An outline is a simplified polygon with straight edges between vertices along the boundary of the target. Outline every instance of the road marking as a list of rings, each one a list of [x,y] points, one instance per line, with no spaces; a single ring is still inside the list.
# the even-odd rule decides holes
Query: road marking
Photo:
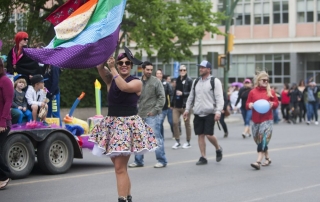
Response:
[[[290,190],[291,191],[282,192],[275,194],[263,197],[250,200],[246,201],[243,202],[252,202],[259,201],[267,199],[271,200],[270,199],[270,198],[277,197],[282,195],[289,194],[296,192],[300,192],[305,190],[310,189],[317,187],[319,187],[320,185],[320,184],[316,184],[314,185],[308,186],[296,189]]]
[[[10,183],[10,186],[14,186],[30,184],[38,183],[42,182],[46,182],[62,180],[69,179],[85,177],[93,176],[98,175],[114,173],[114,169],[109,171],[99,172],[97,173],[83,174],[71,176],[63,177],[56,177],[51,179],[37,180],[30,181],[24,182]],[[320,146],[320,142],[316,143],[314,143],[296,146],[288,147],[281,148],[269,149],[270,152],[274,152],[287,150],[296,149],[300,149],[308,147]],[[251,154],[256,154],[256,151],[251,151],[249,152],[245,152],[223,155],[223,158],[233,157],[246,155]],[[172,163],[168,164],[171,165],[176,165],[190,163],[194,163],[194,158],[193,160],[184,161]],[[153,166],[146,166],[138,168],[139,170],[142,169],[153,168]],[[136,170],[133,168],[129,170],[131,171],[129,172]],[[211,157],[207,159],[216,159],[213,157]]]

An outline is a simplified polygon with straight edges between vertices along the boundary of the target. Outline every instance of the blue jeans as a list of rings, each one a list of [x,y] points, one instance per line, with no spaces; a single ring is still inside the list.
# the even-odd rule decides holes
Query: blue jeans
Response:
[[[307,105],[307,118],[309,122],[313,116],[314,117],[316,122],[317,120],[318,122],[318,103],[316,102],[308,102]]]
[[[248,110],[241,108],[240,108],[242,116],[244,121],[244,125],[246,126],[250,126],[250,122],[252,117],[252,110]]]
[[[273,112],[273,120],[276,125],[279,121],[278,108],[277,108],[272,110]]]
[[[48,102],[48,108],[47,117],[49,118],[53,117],[54,118],[59,118],[60,122],[60,126],[62,126],[62,121],[60,115],[60,93],[59,93],[55,95],[50,100],[50,102]]]
[[[16,112],[19,113],[19,118],[17,123],[20,124],[23,122],[23,118],[25,117],[27,118],[27,122],[30,122],[28,121],[32,120],[32,115],[31,111],[27,109],[26,111],[23,111],[19,109],[18,108]]]
[[[161,114],[159,114],[155,116],[150,116],[146,118],[143,118],[143,119],[153,130],[154,131],[158,146],[158,147],[155,152],[156,156],[156,159],[159,161],[157,162],[164,164],[162,165],[167,165],[167,162],[165,154],[164,145],[164,138],[160,131],[160,118]],[[144,165],[144,160],[143,162],[144,156],[145,155],[135,155],[135,163],[139,165]]]
[[[168,108],[170,109],[162,110],[162,114],[160,114],[160,131],[163,137],[164,137],[164,129],[163,124],[166,116],[167,116],[168,122],[170,125],[171,131],[173,134],[173,124],[172,113],[172,109]]]

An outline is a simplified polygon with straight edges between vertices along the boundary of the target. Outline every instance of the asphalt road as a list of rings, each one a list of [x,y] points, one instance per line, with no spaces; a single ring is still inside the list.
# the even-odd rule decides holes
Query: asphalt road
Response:
[[[303,201],[314,202],[320,202],[320,176],[319,171],[320,165],[319,161],[320,147],[320,126],[301,124],[292,125],[285,123],[275,124],[273,136],[269,145],[269,150],[272,163],[269,167],[264,167],[258,171],[250,167],[250,163],[256,161],[256,146],[252,138],[242,139],[241,134],[243,127],[238,115],[233,115],[229,120],[229,138],[223,138],[223,132],[215,128],[219,143],[224,149],[223,159],[219,164],[215,160],[215,148],[207,142],[207,155],[209,161],[207,165],[199,166],[194,165],[200,156],[196,138],[193,134],[191,142],[192,147],[188,149],[171,150],[171,146],[174,144],[167,123],[165,129],[166,139],[165,143],[168,167],[158,169],[152,168],[156,161],[154,153],[148,153],[145,157],[145,166],[141,168],[129,168],[129,174],[131,178],[133,201],[138,202],[174,202],[181,201],[188,202],[209,201],[232,202],[250,202],[255,201],[264,202],[268,201],[277,202],[299,202]],[[89,202],[113,202],[117,201],[116,182],[112,163],[109,158],[92,156],[89,150],[84,150],[84,159],[75,161],[68,173],[60,175],[43,175],[37,165],[28,178],[11,181],[6,190],[0,191],[0,202]],[[181,139],[185,139],[184,132]]]

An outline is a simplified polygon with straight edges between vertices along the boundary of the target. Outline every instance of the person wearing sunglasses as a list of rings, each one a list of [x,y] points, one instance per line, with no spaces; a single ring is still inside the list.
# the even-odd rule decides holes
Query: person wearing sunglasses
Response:
[[[108,68],[101,64],[97,66],[99,74],[107,86],[108,94],[108,114],[101,122],[94,126],[90,133],[89,141],[94,142],[96,148],[100,149],[101,153],[111,157],[111,159],[114,165],[117,182],[118,200],[120,202],[132,202],[131,191],[131,182],[127,171],[128,163],[131,154],[142,154],[146,152],[155,150],[157,146],[155,135],[151,127],[145,123],[141,117],[137,115],[138,111],[137,104],[142,91],[142,82],[136,77],[129,75],[133,65],[131,54],[121,53],[117,58],[117,62],[112,56],[107,60]]]
[[[28,85],[30,85],[30,80],[31,76],[42,73],[42,71],[38,63],[27,56],[23,53],[23,49],[24,47],[28,47],[29,37],[27,33],[25,32],[18,32],[15,36],[14,40],[15,44],[13,48],[9,51],[7,61],[7,72],[10,74],[14,74],[15,72],[22,75],[26,76]]]
[[[171,103],[172,110],[173,116],[173,127],[174,135],[176,142],[172,147],[172,149],[178,149],[182,147],[182,148],[186,149],[191,147],[190,142],[191,138],[191,134],[190,115],[189,115],[187,119],[184,119],[185,126],[186,132],[186,142],[181,146],[180,140],[181,132],[179,129],[179,126],[180,118],[183,114],[185,112],[186,104],[188,98],[191,90],[193,80],[187,75],[187,69],[185,65],[181,65],[179,70],[180,74],[176,81],[176,87],[174,91],[173,96]]]
[[[279,104],[278,99],[275,93],[271,88],[269,82],[269,75],[264,71],[262,71],[256,75],[255,80],[255,87],[250,91],[246,102],[246,106],[247,110],[252,110],[252,122],[253,120],[252,131],[253,138],[257,146],[257,150],[258,154],[257,161],[250,165],[257,170],[260,170],[260,165],[267,166],[271,164],[271,161],[268,150],[268,144],[270,140],[272,135],[273,125],[273,115],[272,110],[277,108]],[[269,105],[268,104],[269,110],[265,113],[260,113],[255,109],[254,104],[257,100],[261,100],[262,99],[268,101]],[[265,160],[263,164],[260,163],[265,156]]]

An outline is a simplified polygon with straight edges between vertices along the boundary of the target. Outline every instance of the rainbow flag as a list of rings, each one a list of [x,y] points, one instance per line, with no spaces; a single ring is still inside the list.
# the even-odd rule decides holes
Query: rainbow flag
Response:
[[[80,69],[85,68],[91,68],[106,61],[112,54],[115,50],[118,43],[120,27],[126,4],[126,0],[89,0],[76,10],[68,17],[54,27],[56,33],[55,37],[46,48],[41,49],[25,48],[24,51],[29,57],[43,64],[49,64],[64,68]]]

